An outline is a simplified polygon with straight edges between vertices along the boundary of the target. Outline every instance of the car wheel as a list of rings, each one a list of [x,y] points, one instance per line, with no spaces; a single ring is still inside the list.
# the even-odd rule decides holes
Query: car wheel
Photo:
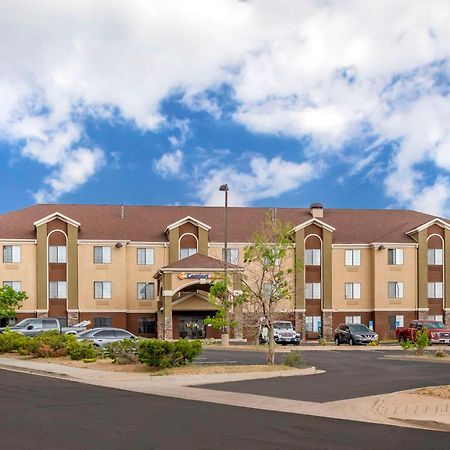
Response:
[[[405,342],[405,338],[404,335],[400,335],[399,338],[399,342]]]
[[[351,346],[355,345],[354,339],[351,337],[349,341],[349,345]]]
[[[335,337],[335,345],[338,346],[340,345],[340,341],[338,337]]]

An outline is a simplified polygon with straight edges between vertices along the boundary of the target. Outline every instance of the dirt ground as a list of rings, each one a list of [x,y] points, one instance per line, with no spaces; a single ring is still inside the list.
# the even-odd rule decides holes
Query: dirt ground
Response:
[[[15,353],[1,355],[4,357],[15,359],[35,361],[40,363],[57,364],[65,365],[73,367],[116,372],[141,373],[148,373],[152,375],[199,375],[229,373],[258,372],[266,372],[291,369],[283,365],[276,365],[272,366],[264,365],[207,365],[189,364],[183,367],[179,367],[164,369],[152,368],[140,363],[126,364],[113,364],[111,359],[107,358],[101,359],[91,363],[86,363],[82,361],[78,361],[72,360],[68,357],[44,358],[35,358],[27,356],[21,356]]]
[[[440,386],[434,387],[424,388],[414,391],[413,394],[417,394],[422,395],[437,397],[447,400],[450,400],[450,385],[443,385],[445,386]]]

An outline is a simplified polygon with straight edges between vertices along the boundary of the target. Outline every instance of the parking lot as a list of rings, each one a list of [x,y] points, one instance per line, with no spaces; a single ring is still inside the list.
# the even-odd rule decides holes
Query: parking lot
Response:
[[[385,355],[402,355],[402,351],[397,352],[373,351],[308,351],[303,353],[305,364],[324,370],[325,373],[309,376],[266,379],[205,385],[201,387],[216,390],[238,392],[283,398],[316,402],[328,402],[393,392],[427,386],[450,384],[450,364],[446,363],[415,361],[402,361],[384,358]],[[264,364],[266,354],[262,352],[235,350],[213,350],[205,349],[199,359],[200,363],[222,362],[229,364]],[[281,362],[284,354],[276,354],[276,362]]]

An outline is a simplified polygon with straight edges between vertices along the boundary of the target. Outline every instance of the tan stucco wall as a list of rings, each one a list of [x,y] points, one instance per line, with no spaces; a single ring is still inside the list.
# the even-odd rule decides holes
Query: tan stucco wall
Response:
[[[20,245],[21,249],[21,263],[10,263],[6,264],[1,261],[0,268],[0,286],[3,286],[3,281],[20,281],[22,284],[22,290],[26,292],[29,298],[23,303],[19,312],[22,310],[35,310],[37,303],[37,290],[36,275],[37,271],[36,266],[36,245],[33,243],[16,243],[8,242],[6,243],[0,243],[0,246],[7,245]]]

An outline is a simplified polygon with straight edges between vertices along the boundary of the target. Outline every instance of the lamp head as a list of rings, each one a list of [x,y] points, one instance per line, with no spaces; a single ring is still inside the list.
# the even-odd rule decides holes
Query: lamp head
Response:
[[[224,184],[219,187],[219,191],[225,191],[223,192],[229,191],[229,188],[227,184]]]

